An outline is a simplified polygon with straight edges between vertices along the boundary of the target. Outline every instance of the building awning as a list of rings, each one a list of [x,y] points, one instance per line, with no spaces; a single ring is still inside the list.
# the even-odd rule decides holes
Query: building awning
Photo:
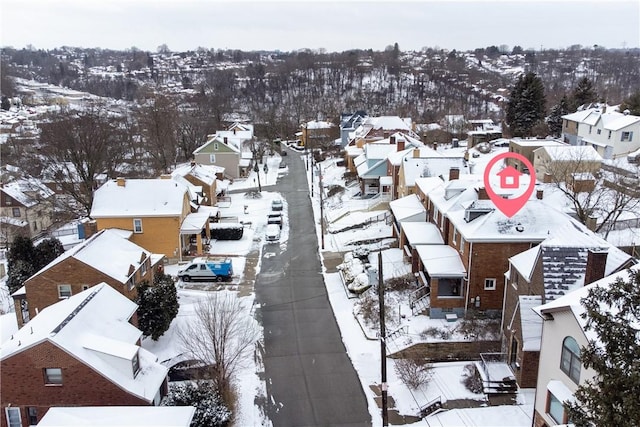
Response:
[[[461,278],[466,276],[466,271],[459,254],[457,250],[447,245],[416,245],[415,248],[422,263],[429,276],[439,278]]]
[[[392,177],[388,176],[381,176],[380,179],[380,185],[383,185],[388,186],[393,184],[393,180]]]
[[[196,234],[201,232],[209,222],[210,212],[199,212],[193,213],[187,215],[183,221],[180,230],[180,234]]]

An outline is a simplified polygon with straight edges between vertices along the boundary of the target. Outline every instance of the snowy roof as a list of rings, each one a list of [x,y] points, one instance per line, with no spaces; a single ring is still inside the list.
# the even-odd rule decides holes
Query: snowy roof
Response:
[[[54,192],[51,190],[39,180],[35,178],[30,177],[28,178],[21,178],[1,185],[0,190],[21,204],[26,207],[31,207],[36,205],[44,199],[48,199],[54,195]]]
[[[157,357],[135,344],[141,338],[141,331],[128,322],[138,306],[104,282],[44,309],[26,325],[13,335],[13,339],[3,342],[0,351],[0,359],[4,359],[48,341],[87,365],[104,377],[130,393],[151,403],[165,378],[169,370],[157,362]],[[130,369],[124,369],[105,358],[104,353],[122,358],[122,348],[136,346],[140,361],[140,370],[134,378],[132,365],[125,365]],[[101,351],[92,350],[99,345]],[[118,342],[118,347],[114,346],[114,341]],[[100,339],[105,339],[100,345]]]
[[[110,180],[95,191],[90,217],[94,218],[117,217],[149,217],[178,216],[182,215],[184,199],[187,192],[187,188],[173,180],[167,179],[126,179],[123,186],[118,185],[117,180]]]
[[[121,236],[118,231],[104,229],[95,234],[81,244],[75,246],[59,256],[32,276],[27,281],[58,264],[69,258],[73,258],[113,278],[121,283],[126,283],[131,275],[140,268],[140,262],[150,256],[150,252]],[[134,272],[130,271],[130,266],[134,266]]]
[[[564,145],[562,146],[545,146],[533,151],[534,153],[540,150],[546,151],[551,160],[560,161],[602,161],[602,157],[598,153],[592,146],[578,146]]]
[[[207,165],[197,164],[193,165],[188,163],[179,166],[172,172],[172,176],[179,175],[184,177],[185,176],[190,175],[198,179],[208,185],[212,185],[216,181],[217,177],[216,174],[225,172],[225,168],[217,165]]]
[[[52,427],[83,427],[89,425],[99,427],[189,427],[196,408],[192,406],[87,406],[85,407],[53,407],[49,409],[39,422],[37,426]]]
[[[566,146],[568,145],[558,140],[542,139],[526,139],[514,138],[509,141],[523,147],[540,147],[547,146],[545,147],[560,146]]]
[[[454,277],[464,277],[467,273],[457,250],[447,245],[416,245],[415,248],[425,269],[431,277]]]
[[[428,177],[437,177],[442,176],[447,180],[451,169],[456,168],[460,171],[460,174],[468,174],[468,169],[465,160],[461,157],[443,157],[438,153],[439,157],[427,158],[417,158],[408,156],[404,158],[403,165],[404,177],[406,186],[414,186],[417,178]]]
[[[381,176],[379,180],[381,186],[384,185],[392,185],[393,183],[393,178],[390,176]]]
[[[334,124],[326,121],[321,121],[313,120],[315,121],[310,121],[306,123],[306,128],[309,129],[329,129],[336,126]]]
[[[621,279],[627,281],[630,273],[637,274],[640,270],[640,264],[636,264],[629,269],[615,273],[586,286],[580,288],[561,297],[535,308],[535,312],[542,316],[543,314],[569,310],[573,313],[576,320],[583,330],[587,339],[597,341],[598,337],[594,332],[585,330],[587,319],[581,317],[585,311],[585,307],[581,304],[581,300],[588,296],[589,291],[596,287],[602,287],[607,288],[611,286],[616,280]],[[640,325],[635,325],[636,328],[640,328]]]
[[[542,320],[533,309],[542,303],[542,296],[520,295],[519,297],[520,313],[520,318],[523,343],[522,342],[523,351],[540,351],[540,347],[542,334]]]
[[[422,221],[426,220],[425,214],[426,210],[418,198],[415,194],[412,194],[389,202],[389,206],[396,221],[401,221],[422,214]]]
[[[437,188],[444,186],[444,182],[441,178],[437,177],[423,177],[415,179],[415,186],[420,189],[423,194],[427,195]]]
[[[436,225],[430,222],[402,222],[401,227],[410,245],[413,245],[444,244],[444,241],[441,235],[440,231]]]
[[[212,216],[210,211],[201,211],[203,212],[192,213],[188,214],[184,219],[181,225],[180,230],[181,234],[196,234],[200,233],[205,226],[209,223],[209,218]]]
[[[509,258],[511,264],[527,281],[531,281],[531,277],[539,252],[539,246],[536,246]]]

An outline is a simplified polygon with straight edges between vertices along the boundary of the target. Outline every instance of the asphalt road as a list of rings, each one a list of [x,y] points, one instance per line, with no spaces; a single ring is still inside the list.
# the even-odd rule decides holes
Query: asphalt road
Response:
[[[290,231],[288,242],[281,244],[266,244],[263,248],[261,270],[257,277],[255,287],[257,300],[262,306],[259,314],[264,329],[264,360],[268,399],[267,414],[275,426],[371,426],[371,420],[363,390],[343,344],[324,285],[307,185],[304,177],[305,165],[296,153],[291,153],[282,159],[289,165],[289,174],[281,178],[277,186],[268,189],[281,192],[287,201]]]

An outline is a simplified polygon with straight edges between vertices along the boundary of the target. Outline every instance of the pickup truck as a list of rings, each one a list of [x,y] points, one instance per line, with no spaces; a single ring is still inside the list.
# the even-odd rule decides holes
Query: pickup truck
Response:
[[[177,275],[183,282],[188,282],[192,280],[215,281],[231,281],[233,274],[232,259],[227,258],[225,259],[216,260],[206,259],[194,260],[182,269],[178,271]]]

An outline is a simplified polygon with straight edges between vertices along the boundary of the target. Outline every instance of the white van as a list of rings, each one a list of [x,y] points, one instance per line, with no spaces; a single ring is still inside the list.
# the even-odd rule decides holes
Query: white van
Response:
[[[271,242],[278,241],[280,238],[280,227],[276,224],[268,224],[266,228],[265,235],[265,237],[266,241]]]

